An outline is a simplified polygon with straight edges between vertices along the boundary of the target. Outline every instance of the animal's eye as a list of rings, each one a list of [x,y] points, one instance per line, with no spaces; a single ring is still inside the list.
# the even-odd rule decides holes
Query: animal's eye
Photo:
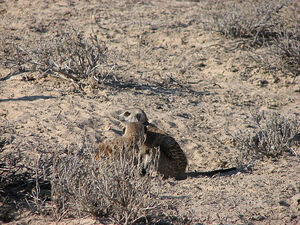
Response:
[[[124,113],[124,117],[125,115],[126,117],[130,115],[130,113],[128,111]]]

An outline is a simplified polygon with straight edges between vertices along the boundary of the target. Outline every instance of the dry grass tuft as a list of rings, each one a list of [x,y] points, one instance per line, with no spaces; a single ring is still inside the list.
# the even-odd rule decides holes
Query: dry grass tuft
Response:
[[[1,204],[0,215],[0,220],[4,222],[9,222],[14,220],[24,211],[31,211],[32,214],[47,215],[51,212],[51,207],[49,203],[51,193],[50,180],[49,182],[51,164],[52,160],[51,155],[41,152],[44,151],[35,149],[36,155],[35,159],[31,158],[23,151],[19,151],[19,149],[15,149],[12,151],[6,150],[4,147],[4,151],[0,155],[0,198]]]
[[[111,222],[117,224],[182,224],[191,223],[192,219],[188,216],[179,215],[174,202],[167,202],[159,197],[159,191],[163,188],[162,183],[159,179],[148,176],[148,174],[156,174],[155,163],[147,169],[147,177],[142,174],[142,164],[135,155],[128,159],[128,148],[121,151],[117,160],[103,157],[98,161],[94,161],[94,146],[86,140],[80,148],[76,143],[54,154],[48,151],[46,146],[40,144],[32,146],[24,140],[19,142],[16,138],[12,144],[6,138],[0,155],[0,198],[1,202],[0,213],[0,221],[7,222],[15,221],[24,212],[45,217],[49,220],[58,222],[62,219],[72,217],[78,218],[88,215],[96,216],[101,221]],[[7,128],[1,127],[0,131],[1,136],[8,132]]]
[[[274,44],[274,46],[271,50],[271,52],[275,52],[273,53],[285,63],[282,64],[282,68],[297,76],[300,74],[300,63],[299,65],[300,59],[300,35],[299,26],[298,29],[290,33],[285,32],[279,35]]]
[[[280,70],[284,72],[288,72],[294,76],[299,75],[300,49],[300,44],[299,20],[297,14],[298,5],[296,1],[292,0],[268,1],[261,0],[257,1],[252,0],[248,1],[238,1],[234,0],[220,1],[217,0],[213,3],[209,2],[206,7],[207,11],[205,29],[217,31],[229,38],[237,38],[250,48],[265,48],[265,51],[255,52],[253,58],[262,66],[270,70]]]
[[[268,41],[273,40],[277,33],[278,28],[284,24],[280,19],[279,11],[291,2],[290,0],[272,1],[239,1],[231,0],[229,1],[215,1],[211,9],[208,13],[210,14],[209,20],[207,28],[221,33],[228,37],[241,38],[249,39],[252,45],[261,45]]]
[[[263,111],[259,113],[253,113],[252,116],[255,128],[255,135],[248,131],[239,131],[235,136],[235,140],[237,145],[242,152],[242,157],[248,161],[254,159],[261,159],[265,157],[272,158],[277,158],[285,153],[296,154],[292,146],[300,144],[299,140],[300,130],[300,120],[296,117],[286,117],[277,113],[267,114]]]
[[[57,206],[58,212],[63,214],[68,211],[71,214],[79,216],[88,213],[98,217],[108,218],[113,222],[118,224],[122,223],[126,224],[144,220],[154,211],[158,208],[158,204],[154,190],[152,190],[152,180],[148,177],[141,177],[140,162],[136,165],[136,157],[133,156],[129,161],[126,157],[127,148],[120,152],[119,160],[115,161],[101,156],[99,161],[94,161],[94,154],[91,146],[84,146],[78,151],[68,150],[67,152],[55,157],[54,163],[52,185],[52,192],[53,200]]]
[[[43,37],[33,43],[26,40],[27,39],[16,42],[10,42],[9,39],[2,40],[1,58],[0,63],[4,66],[19,72],[30,71],[40,71],[44,74],[45,73],[53,75],[74,81],[78,81],[92,77],[97,81],[102,79],[103,73],[101,72],[106,61],[106,48],[103,43],[99,41],[96,35],[92,35],[87,38],[80,32],[74,29],[67,29],[49,37]]]

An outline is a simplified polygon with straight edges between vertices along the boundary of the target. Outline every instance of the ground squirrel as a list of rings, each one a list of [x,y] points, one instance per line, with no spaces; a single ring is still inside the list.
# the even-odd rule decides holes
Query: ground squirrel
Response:
[[[126,123],[126,125],[124,129],[124,135],[120,137],[112,139],[105,140],[105,141],[99,144],[96,154],[95,159],[98,160],[101,156],[108,157],[113,156],[115,159],[119,157],[121,152],[125,151],[126,158],[132,158],[132,154],[138,156],[140,151],[141,146],[143,145],[146,139],[146,132],[145,130],[146,128],[142,123],[138,122],[128,122],[130,123]]]
[[[151,161],[151,155],[155,155],[158,148],[160,152],[158,162],[158,172],[163,175],[164,178],[174,177],[176,179],[185,179],[186,175],[185,171],[188,164],[188,162],[185,154],[179,145],[174,138],[169,135],[165,132],[161,130],[154,125],[149,123],[146,115],[144,111],[138,108],[134,108],[132,109],[126,110],[117,117],[122,121],[131,122],[139,122],[145,125],[147,129],[146,136],[146,140],[142,148],[141,155],[144,161],[145,169],[147,169],[147,167]]]

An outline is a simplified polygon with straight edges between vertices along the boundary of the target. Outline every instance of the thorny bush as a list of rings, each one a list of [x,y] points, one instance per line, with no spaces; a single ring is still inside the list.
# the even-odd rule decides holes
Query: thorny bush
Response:
[[[148,177],[141,176],[141,162],[136,163],[136,157],[132,156],[129,160],[126,156],[127,149],[123,148],[119,155],[119,160],[112,160],[106,157],[102,157],[97,161],[95,161],[92,149],[85,146],[80,150],[76,152],[68,150],[67,152],[55,157],[53,168],[52,189],[52,196],[53,200],[57,206],[57,210],[63,213],[67,211],[72,212],[78,215],[89,213],[98,217],[108,218],[113,222],[118,224],[123,223],[131,223],[147,216],[158,207],[154,191],[152,189],[153,180]]]
[[[300,141],[300,123],[299,118],[295,117],[288,117],[281,115],[277,113],[268,114],[263,111],[259,113],[256,112],[252,115],[255,128],[255,136],[250,131],[246,130],[240,131],[235,134],[235,141],[238,147],[240,148],[243,158],[248,158],[245,160],[254,159],[260,159],[264,157],[272,158],[276,158],[285,153],[297,154],[294,150],[293,146],[299,147]]]
[[[296,0],[286,0],[274,1],[256,0],[244,1],[230,0],[222,1],[216,0],[212,3],[211,1],[207,2],[207,13],[204,27],[209,30],[213,30],[218,32],[229,38],[236,38],[243,42],[243,46],[247,46],[254,51],[254,55],[251,57],[263,67],[269,70],[277,70],[290,73],[293,76],[298,76],[300,73],[299,69],[300,55],[300,43],[299,18],[297,14],[298,4]],[[256,48],[265,48],[265,51],[255,52]]]
[[[9,42],[10,39],[2,40],[1,58],[0,63],[6,67],[20,71],[40,71],[44,73],[55,73],[65,78],[77,81],[91,77],[100,80],[102,75],[103,75],[101,70],[106,61],[106,47],[98,39],[96,35],[92,35],[87,38],[83,36],[83,33],[73,29],[66,29],[65,31],[61,31],[56,34],[46,38],[42,38],[32,43],[25,40],[17,42]]]

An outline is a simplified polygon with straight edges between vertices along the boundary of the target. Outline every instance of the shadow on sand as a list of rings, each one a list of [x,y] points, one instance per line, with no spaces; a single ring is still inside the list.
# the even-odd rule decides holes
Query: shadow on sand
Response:
[[[2,102],[17,101],[33,101],[41,99],[47,100],[45,99],[54,99],[57,97],[51,96],[45,96],[41,95],[37,95],[35,96],[25,96],[17,98],[16,98],[0,99],[0,103]]]
[[[187,176],[190,177],[194,177],[192,178],[203,176],[211,177],[215,175],[230,176],[240,171],[235,167],[232,168],[222,169],[210,171],[201,172],[199,171],[187,172]]]

